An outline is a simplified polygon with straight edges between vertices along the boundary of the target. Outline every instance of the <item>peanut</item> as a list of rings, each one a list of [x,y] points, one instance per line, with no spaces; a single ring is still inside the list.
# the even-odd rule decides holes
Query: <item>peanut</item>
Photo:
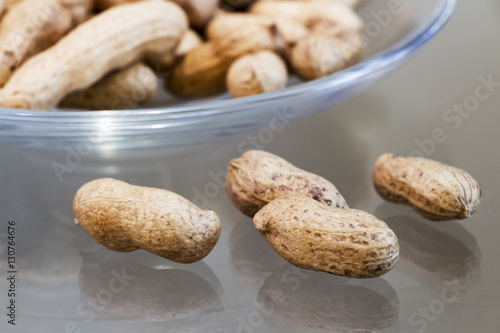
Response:
[[[348,6],[340,2],[327,0],[305,1],[284,0],[280,1],[272,1],[260,0],[251,6],[250,11],[251,13],[264,15],[274,17],[279,13],[280,17],[289,19],[300,22],[308,28],[313,29],[317,24],[321,24],[326,21],[351,31],[361,31],[363,27],[363,22],[355,12]]]
[[[342,208],[348,207],[344,199],[332,183],[321,177],[298,168],[282,158],[267,152],[255,150],[251,150],[236,159],[231,160],[226,180],[226,190],[230,199],[240,211],[249,216],[254,216],[258,211],[276,198],[287,195],[299,194],[308,196],[327,206],[332,206]]]
[[[84,90],[76,91],[65,97],[59,106],[67,108],[77,108],[95,110],[108,110],[130,108],[140,105],[151,103],[156,95],[158,86],[155,73],[147,66],[141,63],[137,63],[123,70],[109,74],[92,86]]]
[[[310,32],[302,24],[286,18],[268,16],[249,13],[232,13],[221,11],[217,11],[217,14],[209,23],[206,28],[206,35],[209,40],[221,39],[228,34],[237,29],[241,29],[241,26],[259,25],[268,28],[275,27],[277,35],[282,38],[284,43],[289,47],[293,45],[299,40],[304,37]]]
[[[226,85],[232,97],[242,97],[281,89],[285,87],[288,81],[288,75],[286,65],[280,57],[271,51],[260,51],[260,52],[243,56],[234,61],[229,69],[226,79]]]
[[[199,261],[208,255],[217,242],[220,235],[221,223],[216,213],[210,210],[202,210],[186,199],[176,194],[166,190],[130,185],[124,182],[107,178],[92,181],[82,186],[76,193],[73,204],[73,208],[77,224],[97,242],[112,250],[126,252],[143,249],[160,256],[177,262],[188,263]]]
[[[181,61],[174,66],[171,73],[168,77],[167,84],[167,88],[174,93],[183,96],[204,96],[222,92],[225,87],[225,78],[230,65],[236,59],[241,56],[246,54],[263,50],[275,50],[275,35],[273,29],[264,27],[251,25],[243,29],[234,30],[223,38],[206,42],[187,53]]]
[[[476,211],[480,201],[481,193],[479,185],[469,174],[462,170],[439,162],[424,158],[418,157],[399,158],[387,153],[380,156],[375,163],[372,179],[376,190],[384,199],[391,201],[408,205],[418,213],[426,218],[437,221],[441,220],[462,219],[467,218]]]
[[[72,26],[72,18],[71,13],[56,1],[36,0],[25,0],[9,9],[3,18],[0,25],[0,87],[4,86],[16,69],[31,56],[44,50],[56,43]]]
[[[280,255],[292,264],[305,269],[322,271],[338,275],[355,278],[370,278],[379,276],[387,272],[395,266],[399,256],[399,247],[396,235],[384,222],[365,212],[353,209],[342,209],[326,206],[306,196],[301,195],[279,197],[260,210],[254,217],[254,224],[257,229]]]
[[[112,70],[122,68],[137,61],[148,54],[166,54],[176,45],[187,28],[187,19],[181,8],[171,2],[154,0],[121,5],[109,9],[81,24],[51,48],[29,59],[18,69],[0,92],[0,105],[6,107],[33,109],[49,109],[56,106],[68,93],[86,88],[90,86]]]
[[[300,40],[292,49],[290,61],[294,70],[302,77],[309,80],[316,79],[343,69],[352,65],[360,60],[364,50],[363,42],[359,33],[355,32],[343,33],[343,38],[331,36],[326,34],[312,34]]]

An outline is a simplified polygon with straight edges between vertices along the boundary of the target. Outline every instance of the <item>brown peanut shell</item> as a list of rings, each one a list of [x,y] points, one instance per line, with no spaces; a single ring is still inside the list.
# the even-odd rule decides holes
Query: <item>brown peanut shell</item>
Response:
[[[397,238],[393,231],[382,221],[363,211],[352,209],[343,209],[326,206],[308,197],[300,195],[277,198],[259,211],[254,217],[255,226],[277,252],[285,259],[294,265],[305,269],[322,271],[343,276],[357,278],[370,278],[379,276],[391,270],[395,265],[399,256],[399,247]]]
[[[288,74],[286,65],[282,59],[276,54],[270,51],[266,50],[242,56],[234,61],[228,71],[226,78],[226,85],[231,96],[235,98],[248,96],[256,94],[278,90],[286,87],[288,80]]]
[[[188,263],[199,261],[209,254],[217,242],[220,235],[221,227],[219,218],[213,210],[202,210],[186,199],[172,192],[160,189],[130,185],[122,181],[108,178],[93,180],[81,187],[76,193],[73,204],[76,224],[80,226],[98,243],[103,245],[112,250],[126,252],[143,249],[160,256],[177,262]]]
[[[481,191],[479,186],[472,176],[460,169],[433,160],[420,157],[397,157],[392,154],[386,153],[379,157],[375,164],[372,178],[376,191],[386,200],[407,205],[426,218],[437,221],[441,220],[462,219],[467,218],[477,210],[481,197]]]
[[[236,159],[231,160],[226,180],[226,190],[230,199],[240,211],[249,216],[253,216],[263,207],[270,202],[279,197],[287,195],[300,194],[308,196],[328,206],[343,208],[349,207],[335,186],[326,179],[298,168],[282,158],[267,152],[252,149]]]

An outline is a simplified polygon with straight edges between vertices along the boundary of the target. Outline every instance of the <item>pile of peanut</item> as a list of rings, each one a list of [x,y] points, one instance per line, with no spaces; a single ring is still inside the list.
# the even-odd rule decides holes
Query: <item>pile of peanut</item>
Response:
[[[347,67],[360,60],[364,49],[361,33],[364,24],[353,9],[361,0],[258,0],[254,1],[184,0],[4,0],[0,2],[0,107],[45,110],[57,107],[100,110],[130,108],[151,103],[160,87],[157,72],[165,76],[165,86],[168,91],[182,97],[196,97],[220,93],[227,89],[233,97],[241,97],[284,88],[288,82],[288,72],[293,71],[306,80],[319,78]]]
[[[226,182],[226,191],[233,204],[243,213],[253,218],[254,225],[278,254],[292,264],[305,269],[321,271],[353,278],[372,278],[386,273],[396,265],[399,257],[399,245],[397,236],[385,222],[364,211],[350,208],[334,184],[322,177],[298,168],[282,158],[264,151],[252,150],[230,161]],[[91,181],[80,188],[74,197],[73,208],[76,222],[97,242],[113,250],[125,252],[143,249],[173,261],[188,263],[200,260],[209,254],[218,241],[221,231],[221,221],[214,211],[200,209],[185,198],[166,190],[130,185],[121,181],[105,178]],[[481,191],[476,181],[463,170],[428,159],[415,157],[398,158],[391,154],[384,154],[376,161],[372,177],[375,189],[386,200],[407,204],[424,217],[434,220],[467,219],[478,207],[481,197]]]

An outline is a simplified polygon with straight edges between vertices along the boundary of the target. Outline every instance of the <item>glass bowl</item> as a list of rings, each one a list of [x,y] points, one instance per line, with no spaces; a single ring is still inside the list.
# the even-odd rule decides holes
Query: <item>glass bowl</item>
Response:
[[[57,110],[43,111],[0,108],[0,141],[33,146],[58,146],[63,147],[69,143],[98,142],[101,149],[124,149],[148,147],[165,147],[212,141],[235,135],[239,135],[260,129],[277,132],[293,121],[327,109],[340,102],[359,93],[411,57],[439,32],[453,12],[456,0],[371,0],[358,10],[365,23],[364,37],[367,47],[363,61],[354,66],[314,81],[304,82],[296,78],[291,79],[290,86],[282,90],[243,98],[231,99],[225,94],[206,99],[186,100],[177,100],[165,94],[159,96],[149,108],[114,111],[87,111]]]

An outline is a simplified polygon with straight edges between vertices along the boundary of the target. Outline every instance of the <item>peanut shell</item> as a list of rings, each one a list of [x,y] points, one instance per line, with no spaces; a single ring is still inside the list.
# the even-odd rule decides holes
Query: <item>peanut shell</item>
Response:
[[[66,96],[60,105],[61,107],[86,109],[95,110],[109,110],[130,108],[151,103],[156,95],[158,87],[157,78],[154,72],[147,66],[141,63],[137,63],[122,70],[111,73],[87,89],[76,91]]]
[[[274,26],[278,35],[288,47],[294,45],[297,41],[306,36],[309,32],[307,28],[300,23],[293,20],[276,16],[270,16],[247,13],[231,13],[220,10],[214,18],[207,24],[206,31],[207,38],[210,40],[220,39],[237,29],[241,29],[241,25],[246,26],[255,25],[269,28]]]
[[[364,51],[364,45],[360,35],[356,32],[352,32],[341,37],[320,33],[313,33],[299,41],[293,48],[291,52],[291,63],[293,68],[299,75],[308,80],[319,78],[333,73],[346,68],[359,61]]]
[[[462,219],[467,218],[476,211],[480,201],[481,193],[479,185],[469,174],[462,170],[436,161],[420,157],[410,157],[404,158],[396,157],[392,154],[386,153],[379,157],[375,164],[372,178],[376,191],[386,200],[407,205],[426,218],[437,221],[441,220]]]
[[[254,225],[270,244],[281,256],[292,264],[305,269],[321,271],[343,276],[357,278],[370,278],[379,276],[391,270],[395,265],[399,256],[399,247],[396,235],[384,222],[369,214],[360,210],[329,207],[303,195],[296,195],[277,198],[259,211],[254,217]]]
[[[177,262],[188,263],[199,261],[209,254],[217,242],[220,235],[221,227],[219,218],[213,210],[202,210],[186,199],[176,194],[166,190],[130,185],[122,181],[108,178],[93,180],[81,187],[76,193],[73,204],[76,224],[80,226],[97,242],[112,250],[126,252],[143,249],[160,256]]]
[[[271,153],[252,149],[236,159],[231,160],[226,180],[226,190],[230,199],[240,211],[249,216],[254,216],[260,209],[273,200],[281,196],[296,194],[306,195],[328,206],[343,208],[348,208],[347,204],[334,185],[326,179],[298,168],[287,161]]]
[[[284,88],[288,81],[288,74],[286,66],[283,60],[273,52],[265,50],[256,53],[245,55],[234,61],[228,71],[226,78],[226,85],[232,97],[241,97],[278,90]]]

